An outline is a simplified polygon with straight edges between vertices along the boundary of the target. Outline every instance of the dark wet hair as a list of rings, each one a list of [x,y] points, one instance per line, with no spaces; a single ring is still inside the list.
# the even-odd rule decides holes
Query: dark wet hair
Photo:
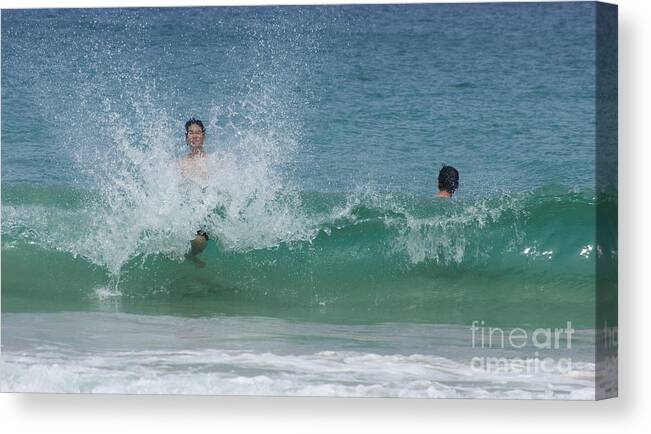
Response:
[[[201,127],[202,133],[205,133],[205,128],[201,120],[195,118],[191,118],[185,123],[185,127],[186,133],[187,135],[190,126],[194,124],[195,124]]]
[[[449,194],[453,194],[458,188],[459,184],[459,172],[454,167],[450,166],[444,165],[441,169],[439,173],[438,180],[438,186],[439,190],[446,190]]]

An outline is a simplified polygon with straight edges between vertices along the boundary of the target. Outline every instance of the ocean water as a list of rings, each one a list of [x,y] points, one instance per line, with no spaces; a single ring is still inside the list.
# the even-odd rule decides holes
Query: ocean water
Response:
[[[596,179],[595,5],[591,3],[501,4],[2,10],[2,391],[592,399],[595,395],[596,284],[616,288],[617,270],[595,273],[599,261],[616,261],[616,231],[598,224],[599,217],[617,217],[616,185]],[[192,115],[205,121],[208,179],[200,185],[182,178],[176,162],[186,153],[183,124]],[[451,201],[434,198],[440,165],[453,164],[460,172],[460,189]],[[200,268],[186,258],[190,239],[199,228],[211,236]],[[532,338],[537,329],[561,329],[560,337],[549,348]],[[515,330],[530,337],[520,346],[497,338]],[[515,360],[549,361],[545,371],[517,364]],[[495,369],[481,362],[502,357],[512,369]],[[479,339],[479,327],[495,328],[491,344]]]

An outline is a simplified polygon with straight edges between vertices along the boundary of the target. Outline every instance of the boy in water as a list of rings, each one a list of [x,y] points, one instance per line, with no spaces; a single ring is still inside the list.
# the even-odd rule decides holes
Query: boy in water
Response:
[[[436,196],[437,197],[451,198],[454,193],[458,188],[459,184],[459,172],[453,167],[444,165],[441,169],[439,173],[438,180],[438,192]]]
[[[189,148],[189,152],[178,162],[182,176],[199,183],[206,180],[208,175],[204,160],[207,155],[203,148],[205,135],[205,128],[201,120],[192,118],[185,123],[185,131],[186,143]],[[196,257],[205,249],[209,238],[207,233],[202,230],[198,230],[194,238],[191,242],[191,248],[188,257],[198,266],[202,268],[205,264]]]
[[[185,123],[185,131],[186,143],[189,147],[189,151],[179,162],[180,169],[183,176],[191,179],[199,183],[206,180],[208,174],[206,169],[204,160],[207,155],[203,148],[205,133],[205,128],[201,120],[192,118]]]

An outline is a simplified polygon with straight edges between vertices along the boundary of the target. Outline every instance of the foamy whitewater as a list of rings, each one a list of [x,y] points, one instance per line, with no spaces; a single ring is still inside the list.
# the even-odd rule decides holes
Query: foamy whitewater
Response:
[[[595,268],[598,261],[616,264],[616,234],[597,224],[596,213],[617,215],[617,202],[612,188],[595,189],[594,152],[594,5],[586,3],[545,4],[409,5],[319,7],[14,10],[2,12],[2,391],[485,398],[595,399]],[[193,115],[205,123],[206,179],[183,178],[178,161],[187,153],[183,125]],[[438,170],[444,162],[460,169],[460,189],[452,200],[435,199]],[[210,237],[200,268],[187,258],[190,240],[199,229]],[[599,276],[603,285],[616,285],[616,265]],[[548,332],[560,338],[546,346],[532,338]],[[511,332],[523,341],[508,341]]]
[[[507,372],[484,372],[460,357],[459,347],[466,347],[466,328],[447,326],[390,324],[376,325],[320,325],[254,317],[220,318],[182,318],[101,313],[88,314],[67,313],[39,315],[48,322],[42,325],[31,314],[8,314],[3,349],[3,390],[49,392],[183,394],[282,395],[479,398],[502,398],[511,399],[534,398],[594,399],[594,364],[580,360],[589,359],[593,336],[577,336],[572,369],[550,367],[549,372],[521,371]],[[466,348],[464,357],[490,357],[498,351],[473,352]],[[82,333],[77,329],[80,322],[85,325]],[[338,350],[322,350],[326,346]]]

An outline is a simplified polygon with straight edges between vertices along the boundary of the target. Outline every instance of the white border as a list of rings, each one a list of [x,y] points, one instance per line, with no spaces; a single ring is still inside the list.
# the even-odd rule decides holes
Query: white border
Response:
[[[422,431],[491,433],[574,433],[586,431],[593,433],[641,432],[649,426],[651,384],[648,366],[651,328],[646,322],[651,306],[649,269],[651,244],[648,189],[651,185],[651,137],[648,126],[651,119],[649,83],[650,72],[649,63],[651,18],[649,2],[638,0],[619,0],[620,30],[619,140],[620,152],[620,318],[619,322],[620,364],[620,398],[601,402],[491,401],[464,400],[220,397],[0,394],[0,430],[7,433],[20,432],[110,433],[133,432],[151,433],[246,432],[340,432],[373,433]],[[315,1],[225,1],[205,0],[181,1],[70,0],[34,1],[0,0],[1,8],[47,7],[166,6],[258,4],[319,4]],[[327,3],[397,3],[382,1],[330,1]]]

